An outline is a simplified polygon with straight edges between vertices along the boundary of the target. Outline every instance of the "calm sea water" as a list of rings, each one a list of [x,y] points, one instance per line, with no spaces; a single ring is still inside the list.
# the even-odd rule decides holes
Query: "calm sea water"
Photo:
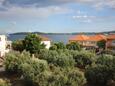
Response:
[[[69,38],[73,37],[75,35],[42,35],[48,37],[50,39],[51,39],[52,42],[62,42],[66,44],[67,43],[68,43]],[[9,40],[13,41],[17,40],[24,39],[24,37],[27,35],[9,35],[8,38]]]

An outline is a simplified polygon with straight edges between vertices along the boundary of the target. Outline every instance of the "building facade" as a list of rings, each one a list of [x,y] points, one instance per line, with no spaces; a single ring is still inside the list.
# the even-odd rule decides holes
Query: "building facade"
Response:
[[[89,48],[91,47],[96,48],[98,47],[97,44],[98,41],[105,40],[106,41],[107,40],[106,36],[105,36],[101,34],[99,34],[90,36],[84,35],[77,35],[69,39],[69,42],[77,42],[84,47]]]
[[[0,57],[4,57],[6,52],[7,53],[8,53],[11,47],[11,42],[6,39],[8,38],[4,35],[0,35]]]
[[[106,48],[109,49],[115,50],[115,34],[111,34],[107,36]]]
[[[45,46],[47,50],[48,49],[51,47],[51,40],[48,38],[44,36],[39,36],[41,39],[41,44],[42,42]]]

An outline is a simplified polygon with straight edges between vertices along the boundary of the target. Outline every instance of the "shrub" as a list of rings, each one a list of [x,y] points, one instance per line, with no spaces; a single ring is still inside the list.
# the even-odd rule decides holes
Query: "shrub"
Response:
[[[46,61],[50,64],[54,64],[55,66],[66,67],[64,68],[69,67],[75,66],[74,65],[74,60],[71,55],[63,52],[59,52],[55,50],[48,50],[50,51],[46,50],[42,50],[40,53],[39,59],[40,58],[41,59],[48,60]]]
[[[96,63],[97,64],[105,65],[110,66],[111,66],[115,65],[115,57],[111,55],[103,54],[105,55],[98,56]]]
[[[98,41],[97,44],[98,47],[101,48],[105,49],[106,43],[106,41],[104,40],[100,40],[102,41]]]
[[[72,68],[68,69],[64,69],[56,68],[51,74],[49,77],[48,82],[48,86],[81,86],[85,83],[85,79],[83,73],[81,72],[77,69],[70,69]]]
[[[68,72],[68,77],[67,86],[83,86],[86,82],[85,78],[82,72],[81,72],[77,69],[73,69]]]
[[[84,68],[87,66],[92,64],[95,60],[95,55],[96,54],[85,51],[75,52],[77,51],[73,52],[72,53],[74,60],[75,58],[76,65],[77,67]]]
[[[30,55],[28,52],[24,51],[21,53],[15,51],[11,51],[13,52],[10,52],[6,55],[4,63],[6,71],[9,73],[15,73],[19,72],[17,73],[21,72],[21,64],[27,62],[28,61],[29,63]]]
[[[12,44],[12,49],[18,51],[22,52],[24,50],[23,41],[24,40],[16,40],[18,41],[14,41]]]
[[[107,54],[115,56],[115,51],[111,50],[105,50],[101,52],[103,53],[101,54]]]
[[[11,83],[10,85],[9,81],[1,79],[0,80],[0,86],[11,86]]]
[[[89,83],[95,85],[95,84],[100,85],[105,85],[103,86],[107,85],[108,82],[112,80],[115,81],[115,66],[113,67],[109,67],[105,65],[96,65],[98,66],[88,68],[85,73],[85,76],[88,82]]]
[[[96,65],[94,66],[89,67],[86,71],[85,74],[87,81],[92,84],[105,85],[103,86],[107,85],[108,82],[113,81],[115,82],[115,57],[114,57],[110,55],[101,55],[103,56],[99,56],[96,62]]]
[[[66,47],[64,43],[62,42],[56,42],[58,43],[54,43],[50,48],[50,50],[54,50],[61,49],[66,49]]]
[[[76,42],[72,42],[72,43],[66,45],[66,48],[70,50],[76,50],[80,51],[81,49],[80,44]]]
[[[47,75],[48,73],[46,71],[48,68],[47,62],[44,60],[40,60],[36,58],[32,58],[29,63],[26,63],[22,64],[23,77],[28,81],[30,81],[34,84],[37,84],[39,86],[45,86],[47,82]]]

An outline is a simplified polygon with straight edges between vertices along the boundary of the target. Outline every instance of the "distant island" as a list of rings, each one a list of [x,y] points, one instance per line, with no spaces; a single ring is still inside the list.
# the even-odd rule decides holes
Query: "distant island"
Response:
[[[51,33],[37,32],[23,32],[11,33],[8,35],[26,35],[30,33],[38,34],[43,35],[71,35],[84,34],[88,35],[99,34],[113,34],[111,33],[115,34],[115,31],[106,31],[102,32],[80,32],[66,33]]]

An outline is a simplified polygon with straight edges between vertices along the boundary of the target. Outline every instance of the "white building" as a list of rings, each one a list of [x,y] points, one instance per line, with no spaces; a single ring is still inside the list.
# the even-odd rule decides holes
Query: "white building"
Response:
[[[7,37],[4,35],[0,35],[0,57],[6,56],[5,55],[5,53],[8,53],[10,49],[11,42],[9,41],[7,41]]]
[[[47,49],[49,49],[51,46],[51,40],[48,38],[44,36],[40,36],[41,40],[42,40],[41,43],[45,44]]]

